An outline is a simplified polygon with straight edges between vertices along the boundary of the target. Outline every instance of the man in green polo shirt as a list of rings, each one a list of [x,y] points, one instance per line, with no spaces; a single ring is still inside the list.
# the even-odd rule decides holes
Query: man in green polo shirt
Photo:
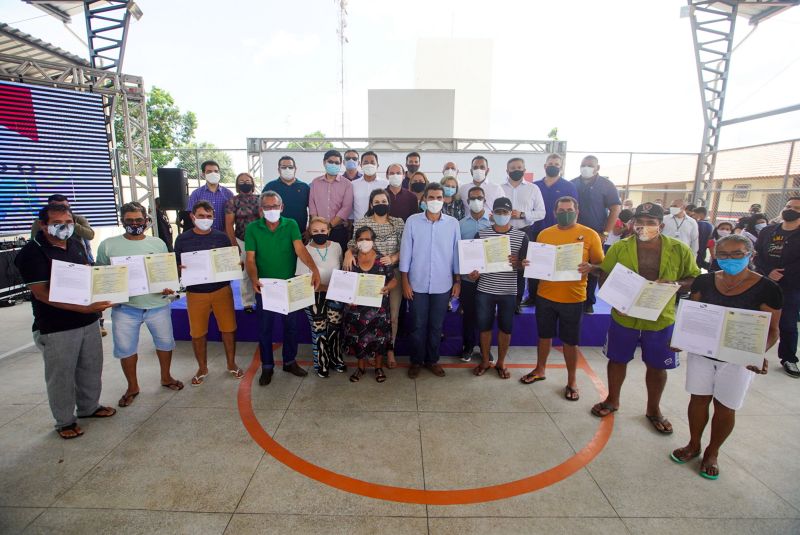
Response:
[[[274,358],[272,349],[273,337],[273,325],[278,313],[263,309],[260,278],[288,279],[294,277],[298,257],[312,272],[312,283],[316,290],[320,281],[318,269],[302,242],[298,224],[292,219],[280,216],[284,206],[280,195],[274,191],[266,191],[260,195],[260,205],[263,217],[247,226],[245,233],[246,269],[257,295],[258,308],[261,315],[261,327],[259,341],[262,369],[259,384],[263,386],[271,382],[274,369]],[[283,317],[283,327],[282,350],[283,370],[300,377],[308,375],[306,371],[297,364],[296,360],[298,344],[296,336],[297,314],[303,314],[303,310],[290,313]]]
[[[612,309],[612,318],[603,352],[609,360],[607,368],[609,393],[606,399],[593,407],[592,412],[595,416],[604,417],[618,410],[621,388],[625,378],[627,365],[632,359],[637,346],[641,346],[642,358],[646,365],[646,384],[648,395],[646,416],[657,431],[663,434],[672,434],[672,424],[661,414],[660,401],[667,379],[666,370],[679,367],[678,355],[670,346],[675,317],[675,302],[671,299],[656,321],[652,321],[631,317]],[[691,249],[681,242],[662,234],[664,212],[660,206],[652,203],[644,203],[636,208],[634,219],[635,234],[614,244],[608,251],[600,267],[602,282],[618,262],[650,281],[678,283],[682,291],[688,291],[695,277],[700,273]]]

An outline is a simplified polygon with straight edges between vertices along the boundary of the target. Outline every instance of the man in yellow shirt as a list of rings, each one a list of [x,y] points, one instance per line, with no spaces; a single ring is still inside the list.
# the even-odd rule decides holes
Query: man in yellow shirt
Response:
[[[578,270],[582,275],[581,279],[576,281],[554,281],[540,280],[538,284],[535,311],[539,339],[537,349],[537,367],[519,380],[525,384],[531,384],[545,379],[547,361],[553,338],[557,335],[563,343],[563,352],[568,374],[565,399],[576,402],[579,398],[576,379],[577,348],[580,338],[581,324],[587,292],[587,274],[592,268],[592,264],[599,264],[604,259],[601,239],[595,230],[577,223],[579,209],[578,202],[575,198],[567,196],[556,199],[555,212],[557,224],[541,231],[537,238],[538,242],[554,245],[577,243],[583,243],[583,260]]]

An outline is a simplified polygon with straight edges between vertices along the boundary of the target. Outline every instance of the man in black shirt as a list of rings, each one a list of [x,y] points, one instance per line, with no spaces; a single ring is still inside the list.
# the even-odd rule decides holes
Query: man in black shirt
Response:
[[[191,382],[192,386],[200,386],[209,373],[207,365],[207,337],[209,316],[213,312],[220,333],[226,354],[228,372],[237,379],[241,379],[245,373],[235,364],[236,326],[234,303],[230,282],[226,281],[191,285],[186,287],[186,300],[193,350],[198,363],[198,370]],[[173,248],[181,271],[181,255],[185,253],[231,246],[230,238],[223,232],[212,228],[215,216],[214,209],[209,201],[198,201],[192,208],[191,217],[195,227],[178,236]]]
[[[117,410],[99,405],[103,357],[102,344],[98,320],[102,311],[111,306],[111,302],[97,302],[86,306],[51,302],[49,298],[49,285],[52,261],[56,260],[78,264],[89,264],[85,249],[78,241],[70,239],[75,229],[72,212],[64,205],[46,205],[39,213],[40,231],[22,249],[15,258],[15,264],[32,293],[32,307],[34,316],[33,333],[34,341],[43,354],[48,398],[58,434],[65,439],[76,438],[84,434],[77,424],[77,417],[111,417]]]

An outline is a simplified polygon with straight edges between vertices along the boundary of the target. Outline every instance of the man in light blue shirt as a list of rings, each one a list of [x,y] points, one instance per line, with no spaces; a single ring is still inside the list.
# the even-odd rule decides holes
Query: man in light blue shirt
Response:
[[[412,303],[411,362],[408,374],[412,379],[418,376],[423,365],[441,378],[446,373],[439,364],[439,347],[444,319],[450,297],[459,297],[460,289],[458,254],[458,242],[461,235],[459,223],[455,218],[441,213],[444,203],[443,186],[437,182],[426,185],[422,198],[426,203],[426,212],[409,216],[406,222],[401,244],[399,269],[401,273],[404,297]]]
[[[461,360],[468,363],[473,357],[477,338],[476,333],[476,320],[475,297],[477,284],[465,276],[462,279],[461,290],[459,298],[459,308],[462,314],[462,343],[463,343]],[[479,231],[493,225],[485,206],[485,199],[484,190],[479,186],[473,186],[468,190],[467,204],[469,212],[459,223],[462,240],[475,239]]]

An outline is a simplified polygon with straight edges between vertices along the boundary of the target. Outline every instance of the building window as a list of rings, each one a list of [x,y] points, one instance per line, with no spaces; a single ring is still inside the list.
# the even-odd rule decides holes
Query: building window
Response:
[[[733,192],[729,196],[729,200],[734,201],[748,201],[750,193],[751,185],[749,184],[738,184],[733,186]]]

